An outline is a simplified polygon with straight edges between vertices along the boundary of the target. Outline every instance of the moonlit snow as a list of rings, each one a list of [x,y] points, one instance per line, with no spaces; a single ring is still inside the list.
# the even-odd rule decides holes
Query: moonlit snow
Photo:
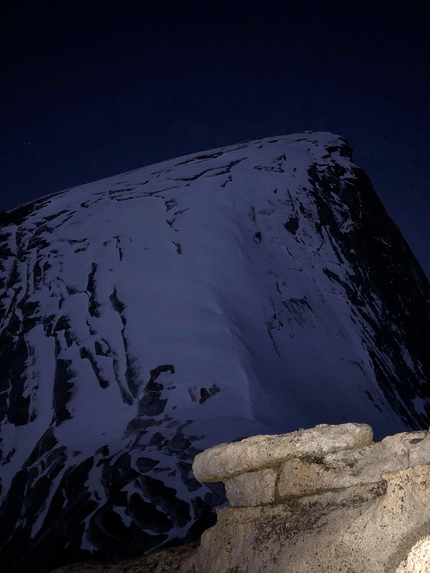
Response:
[[[195,454],[211,445],[251,435],[287,432],[321,423],[370,423],[378,437],[429,425],[429,363],[424,361],[430,321],[428,310],[429,284],[397,228],[385,213],[366,176],[351,160],[351,151],[343,138],[328,133],[314,132],[253,141],[172,160],[61,192],[0,215],[2,256],[0,261],[1,373],[0,387],[1,473],[0,547],[4,546],[0,566],[13,573],[24,572],[31,562],[41,573],[62,564],[91,556],[116,559],[156,548],[172,539],[193,539],[212,522],[211,508],[223,501],[222,491],[198,484],[190,469]]]

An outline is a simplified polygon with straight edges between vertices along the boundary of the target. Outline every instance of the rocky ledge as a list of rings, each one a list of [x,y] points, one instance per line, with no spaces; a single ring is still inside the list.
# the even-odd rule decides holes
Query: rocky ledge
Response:
[[[283,435],[257,436],[237,442],[216,446],[196,456],[193,467],[196,478],[202,482],[224,481],[230,506],[218,510],[218,523],[203,534],[199,550],[181,564],[181,573],[286,573],[334,572],[363,573],[422,573],[430,571],[430,433],[426,431],[395,434],[375,444],[372,440],[372,429],[367,425],[349,423],[335,426],[324,425]]]

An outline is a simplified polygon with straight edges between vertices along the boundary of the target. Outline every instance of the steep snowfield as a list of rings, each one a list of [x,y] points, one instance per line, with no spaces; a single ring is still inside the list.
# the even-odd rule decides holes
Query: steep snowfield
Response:
[[[253,434],[286,432],[320,423],[368,422],[380,436],[430,425],[429,284],[399,232],[382,207],[365,174],[352,163],[348,144],[337,135],[315,132],[255,141],[173,160],[74,188],[0,215],[1,232],[0,289],[0,415],[2,508],[0,512],[0,566],[11,572],[46,571],[62,563],[88,557],[87,550],[111,560],[151,549],[177,537],[191,539],[210,523],[209,509],[222,501],[222,493],[196,483],[191,472],[192,458],[205,447]]]

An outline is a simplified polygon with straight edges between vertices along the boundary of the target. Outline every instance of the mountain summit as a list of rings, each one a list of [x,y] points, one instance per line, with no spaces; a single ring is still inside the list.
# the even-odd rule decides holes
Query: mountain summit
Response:
[[[201,485],[194,478],[190,468],[195,455],[207,447],[252,435],[282,433],[322,423],[368,422],[379,436],[430,426],[430,284],[400,233],[386,213],[365,173],[352,162],[350,148],[343,138],[328,133],[310,132],[244,143],[168,161],[55,194],[0,215],[0,423],[1,450],[0,569],[11,573],[44,572],[66,563],[96,557],[113,561],[182,540],[193,540],[213,521],[212,508],[225,500],[220,487]]]

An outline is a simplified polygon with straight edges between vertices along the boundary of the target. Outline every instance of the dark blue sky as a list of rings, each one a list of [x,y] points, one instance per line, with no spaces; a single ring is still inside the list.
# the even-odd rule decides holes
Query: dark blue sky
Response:
[[[430,15],[427,0],[372,0],[121,0],[3,0],[0,27],[0,211],[49,193],[184,154],[245,140],[306,130],[326,130],[346,136],[355,151],[354,160],[367,171],[389,214],[397,224],[430,277],[430,185],[427,171],[430,164]]]

